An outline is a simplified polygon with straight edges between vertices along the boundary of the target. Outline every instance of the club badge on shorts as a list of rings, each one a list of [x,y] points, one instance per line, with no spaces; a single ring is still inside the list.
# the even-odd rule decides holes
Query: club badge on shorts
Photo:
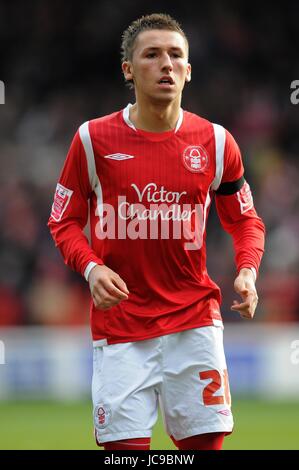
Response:
[[[111,417],[111,410],[108,405],[102,404],[100,404],[95,406],[94,411],[94,424],[96,429],[99,430],[106,428],[110,421]]]

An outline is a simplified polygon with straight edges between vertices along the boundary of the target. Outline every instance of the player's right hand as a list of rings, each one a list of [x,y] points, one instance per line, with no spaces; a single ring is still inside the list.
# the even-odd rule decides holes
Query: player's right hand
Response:
[[[96,265],[90,272],[88,279],[91,293],[95,307],[104,310],[108,309],[116,305],[122,301],[128,299],[129,292],[125,283],[119,275],[105,265]]]

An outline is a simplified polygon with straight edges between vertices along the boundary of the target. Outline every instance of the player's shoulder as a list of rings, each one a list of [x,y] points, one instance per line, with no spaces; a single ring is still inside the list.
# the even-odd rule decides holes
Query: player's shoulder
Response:
[[[79,132],[81,135],[83,131],[88,132],[92,137],[102,135],[103,133],[107,135],[107,132],[110,132],[123,126],[122,111],[123,110],[117,111],[110,114],[91,119],[82,123],[79,127]]]
[[[103,128],[111,127],[115,126],[119,126],[123,124],[122,115],[122,110],[119,110],[107,115],[102,116],[92,119],[88,121],[89,125],[89,128],[95,130],[99,130]]]
[[[213,130],[213,123],[207,119],[199,115],[186,110],[184,110],[184,118],[185,126],[190,129],[193,130],[203,130],[208,129]]]
[[[224,140],[228,146],[236,146],[237,144],[235,139],[231,132],[222,124],[213,122],[194,113],[184,110],[184,115],[186,127],[192,130],[199,129],[204,131],[209,129],[213,134],[217,134],[216,137],[223,136]]]

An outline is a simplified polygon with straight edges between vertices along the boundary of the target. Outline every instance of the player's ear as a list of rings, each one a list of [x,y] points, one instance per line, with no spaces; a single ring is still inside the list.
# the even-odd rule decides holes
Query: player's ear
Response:
[[[133,70],[132,63],[129,61],[125,61],[123,62],[122,63],[122,70],[126,81],[132,81],[133,79]]]
[[[190,82],[191,80],[191,65],[189,62],[187,65],[186,79],[185,80],[186,82]]]

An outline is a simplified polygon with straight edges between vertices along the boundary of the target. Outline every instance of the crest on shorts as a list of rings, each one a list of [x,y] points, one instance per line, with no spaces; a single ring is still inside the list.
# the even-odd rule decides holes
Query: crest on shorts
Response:
[[[99,430],[103,429],[107,427],[110,421],[111,417],[111,411],[110,407],[104,404],[100,404],[95,406],[94,411],[94,424],[96,429]]]
[[[206,150],[201,144],[197,146],[189,146],[184,150],[183,155],[183,162],[185,167],[190,171],[196,173],[202,173],[208,168],[209,162],[209,158],[208,154]]]
[[[51,216],[54,220],[58,222],[61,220],[62,216],[66,209],[73,193],[73,191],[65,187],[58,183],[56,187],[54,198],[54,201],[52,207]]]

